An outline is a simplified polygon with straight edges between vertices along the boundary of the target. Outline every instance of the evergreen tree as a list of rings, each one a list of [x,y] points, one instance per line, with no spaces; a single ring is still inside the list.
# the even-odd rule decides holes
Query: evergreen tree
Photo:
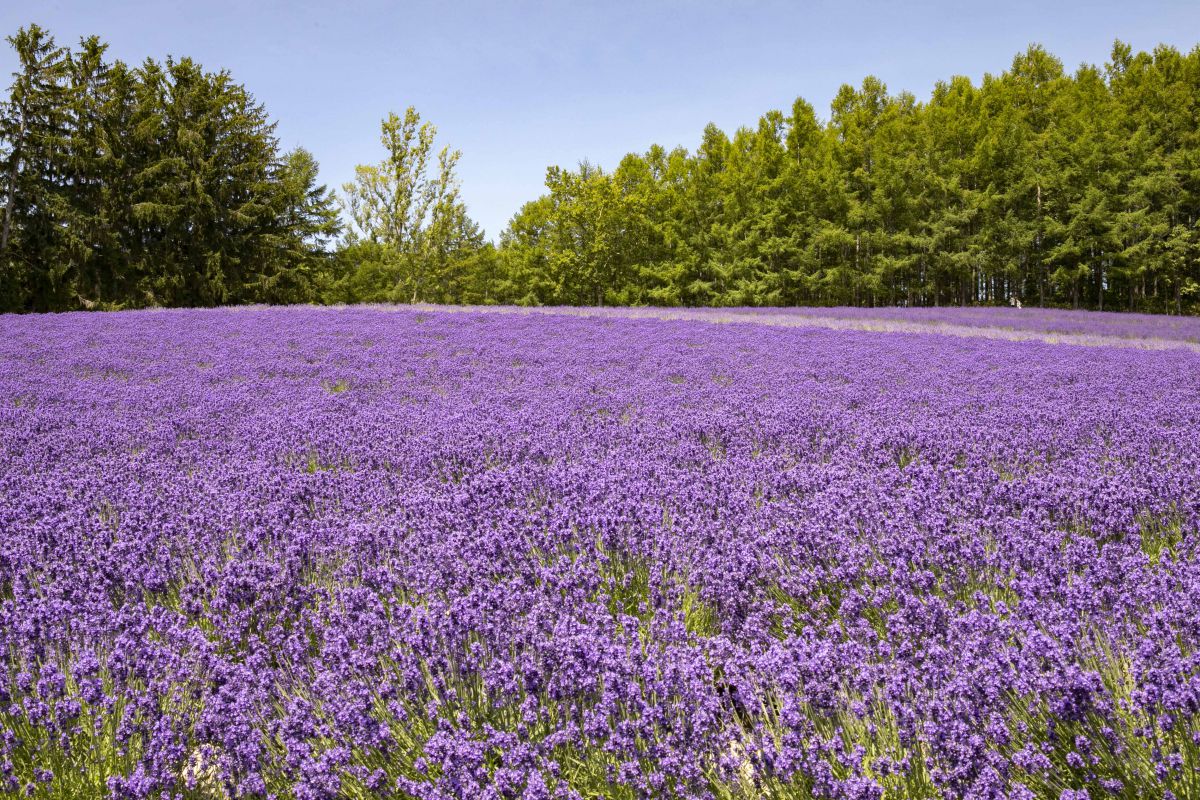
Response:
[[[293,303],[310,301],[329,289],[333,254],[328,248],[343,231],[336,197],[325,185],[319,183],[319,166],[313,155],[303,148],[296,148],[285,155],[272,171],[272,184],[276,189],[272,213],[273,227],[263,238],[268,251],[256,265],[247,288],[258,302]]]
[[[0,309],[45,310],[312,300],[330,261],[323,249],[340,228],[331,195],[316,183],[316,163],[305,153],[280,156],[274,128],[263,107],[226,72],[209,72],[187,57],[160,64],[149,59],[137,68],[105,61],[106,46],[95,36],[82,39],[76,52],[58,46],[45,30],[33,24],[9,38],[21,64],[0,115]]]
[[[0,136],[6,143],[5,160],[0,166],[3,183],[3,219],[0,223],[0,264],[4,277],[0,281],[4,307],[13,309],[57,307],[69,292],[69,263],[61,260],[65,247],[63,231],[70,212],[64,182],[69,165],[67,152],[69,83],[71,64],[67,49],[57,46],[51,34],[34,24],[7,38],[18,56],[19,66],[0,120]]]

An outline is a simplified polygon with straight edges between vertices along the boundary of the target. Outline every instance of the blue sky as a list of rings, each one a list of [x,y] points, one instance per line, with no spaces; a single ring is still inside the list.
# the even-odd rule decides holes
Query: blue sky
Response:
[[[1001,72],[1030,42],[1040,42],[1072,68],[1082,62],[1104,63],[1116,37],[1144,50],[1162,42],[1188,50],[1200,41],[1200,2],[1187,2],[844,2],[773,3],[767,2],[436,3],[249,0],[31,0],[2,0],[0,26],[6,35],[32,20],[50,29],[62,44],[94,32],[111,45],[110,56],[128,61],[189,55],[211,69],[226,68],[267,106],[284,147],[304,145],[320,160],[323,180],[336,187],[352,177],[354,164],[379,161],[378,122],[389,111],[413,105],[439,128],[439,141],[463,150],[460,172],[467,207],[493,238],[522,203],[540,194],[547,165],[573,166],[583,158],[610,168],[628,151],[644,151],[651,143],[694,147],[709,120],[731,132],[772,108],[788,109],[796,96],[806,97],[824,117],[839,85],[875,73],[894,91],[908,90],[923,99],[938,79],[962,73],[978,81],[985,72]],[[0,73],[10,74],[16,61],[6,48],[0,54]]]

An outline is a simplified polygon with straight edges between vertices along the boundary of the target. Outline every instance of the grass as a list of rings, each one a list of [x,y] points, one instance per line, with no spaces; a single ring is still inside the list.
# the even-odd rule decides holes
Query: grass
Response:
[[[823,772],[837,780],[843,780],[859,775],[872,779],[879,785],[884,800],[933,800],[941,796],[933,782],[928,767],[929,753],[919,738],[907,743],[889,706],[881,697],[864,698],[843,690],[841,694],[841,709],[832,713],[823,712],[806,703],[799,704],[808,727],[808,738],[822,743]],[[781,698],[769,694],[757,718],[762,720],[757,745],[752,735],[731,747],[730,755],[740,762],[732,777],[711,774],[713,793],[722,800],[750,800],[755,797],[773,800],[816,800],[827,796],[812,777],[803,775],[785,779],[775,776],[763,766],[764,752],[768,747],[777,750],[782,746],[784,729],[780,722]]]
[[[1175,510],[1164,516],[1144,514],[1138,518],[1139,528],[1140,548],[1154,567],[1166,560],[1175,560],[1183,540],[1183,518]]]
[[[284,463],[290,466],[301,467],[307,474],[315,474],[321,472],[354,472],[354,465],[350,457],[331,458],[323,455],[313,447],[302,453],[290,453],[284,456]]]
[[[101,670],[98,677],[102,694],[89,703],[77,681],[67,673],[62,697],[42,697],[35,687],[26,696],[23,704],[5,705],[0,713],[0,723],[15,735],[16,746],[6,749],[17,794],[36,800],[107,800],[111,795],[108,784],[110,777],[132,774],[142,756],[145,716],[127,701],[125,691],[139,691],[145,688],[139,684],[118,688],[109,672]],[[211,776],[205,776],[193,789],[180,788],[176,796],[183,800],[214,800],[222,795],[213,794]],[[184,719],[192,709],[178,697],[160,699],[163,711],[169,707],[178,719]],[[31,723],[25,709],[43,705],[51,725]],[[0,792],[14,787],[0,783]],[[37,665],[28,665],[26,669],[36,671]]]
[[[341,394],[347,392],[351,387],[350,382],[344,379],[339,379],[336,381],[322,381],[322,388],[332,394]]]
[[[1138,683],[1130,660],[1111,645],[1104,636],[1094,633],[1092,650],[1082,662],[1085,670],[1098,676],[1113,703],[1110,708],[1092,707],[1078,719],[1064,719],[1053,713],[1044,697],[1011,697],[1009,729],[1013,736],[1009,749],[1013,754],[1025,747],[1035,747],[1044,757],[1041,768],[1018,769],[1018,778],[1040,798],[1058,797],[1065,789],[1087,790],[1092,797],[1126,798],[1163,797],[1169,792],[1182,799],[1200,797],[1200,716],[1178,715],[1161,708],[1139,709],[1132,700]]]

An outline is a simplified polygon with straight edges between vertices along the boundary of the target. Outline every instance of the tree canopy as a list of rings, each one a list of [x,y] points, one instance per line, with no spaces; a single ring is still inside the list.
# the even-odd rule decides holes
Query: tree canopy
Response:
[[[478,266],[480,254],[486,251],[481,230],[467,215],[455,169],[462,152],[444,146],[433,156],[436,128],[429,122],[422,123],[416,108],[408,107],[403,118],[392,112],[381,122],[381,142],[387,152],[379,164],[356,166],[355,180],[344,185],[343,205],[352,222],[342,249],[343,274],[325,296],[349,302],[376,301],[410,302],[431,301],[454,302],[463,296],[465,276]]]

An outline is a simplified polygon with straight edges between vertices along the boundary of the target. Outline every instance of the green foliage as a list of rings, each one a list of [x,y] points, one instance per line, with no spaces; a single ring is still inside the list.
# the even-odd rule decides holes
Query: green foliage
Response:
[[[1077,719],[1065,719],[1053,713],[1043,697],[1012,697],[1008,725],[1012,737],[1007,748],[1013,753],[1024,750],[1041,754],[1040,766],[1031,765],[1017,772],[1016,777],[1039,797],[1059,797],[1066,789],[1085,790],[1093,797],[1138,798],[1153,796],[1195,797],[1200,790],[1200,723],[1194,715],[1160,706],[1153,712],[1131,701],[1140,680],[1128,658],[1118,655],[1102,635],[1095,634],[1092,652],[1083,665],[1088,674],[1097,678],[1115,701],[1110,707],[1091,707]],[[1163,761],[1174,762],[1174,768],[1159,767]]]
[[[57,174],[63,168],[61,152],[72,131],[68,116],[72,99],[72,63],[67,49],[58,47],[48,32],[34,24],[7,38],[19,58],[19,71],[15,73],[9,96],[0,113],[0,139],[5,144],[2,171],[3,220],[0,226],[0,302],[6,307],[53,304],[70,279],[71,264],[59,258],[66,246],[63,230],[72,210]]]
[[[773,110],[731,137],[709,124],[695,153],[653,147],[642,155],[630,154],[612,174],[584,162],[577,170],[549,169],[546,196],[523,206],[502,235],[494,296],[503,302],[547,304],[824,305],[1030,304],[1182,313],[1200,310],[1200,133],[1195,124],[1200,94],[1200,47],[1185,55],[1167,46],[1135,55],[1119,41],[1105,69],[1087,66],[1067,75],[1060,61],[1036,44],[1015,57],[1009,70],[975,84],[962,76],[938,83],[925,103],[905,93],[893,96],[875,76],[838,90],[827,123],[818,121],[810,105],[798,99],[788,116]]]
[[[106,710],[102,704],[87,703],[79,699],[77,686],[68,681],[66,699],[50,703],[55,721],[63,723],[69,718],[72,734],[58,739],[43,726],[29,723],[23,713],[7,710],[2,714],[6,729],[16,731],[22,745],[12,751],[12,771],[27,797],[49,800],[60,798],[86,798],[100,800],[109,796],[107,781],[109,776],[130,774],[140,755],[141,739],[138,734],[123,741],[118,729],[125,713],[119,702],[114,710]],[[47,780],[46,770],[52,774],[53,780]]]
[[[0,106],[0,198],[3,204],[0,234],[0,310],[50,310],[305,301],[312,298],[328,259],[323,247],[341,231],[332,195],[317,183],[317,163],[303,149],[282,155],[264,108],[226,72],[209,72],[190,59],[145,62],[137,67],[104,61],[106,46],[95,37],[84,38],[75,52],[56,45],[48,32],[34,24],[8,38],[20,62],[7,102]]]
[[[345,184],[343,204],[353,223],[344,245],[342,277],[329,294],[339,302],[458,302],[478,288],[465,276],[488,275],[490,249],[485,246],[480,228],[466,214],[455,169],[461,153],[444,146],[436,155],[436,168],[431,172],[436,129],[430,122],[421,123],[418,112],[410,106],[402,119],[392,112],[381,124],[381,140],[387,155],[378,165],[357,165],[355,181]]]

